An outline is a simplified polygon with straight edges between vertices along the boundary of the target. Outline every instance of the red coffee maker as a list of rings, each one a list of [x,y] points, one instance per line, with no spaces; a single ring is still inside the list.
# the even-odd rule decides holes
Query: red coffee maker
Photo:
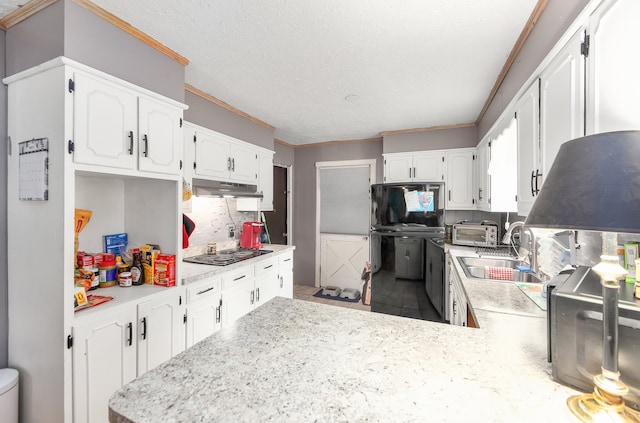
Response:
[[[242,231],[240,237],[240,248],[258,249],[262,248],[262,244],[260,242],[260,236],[262,231],[263,223],[259,222],[248,222],[243,223]]]

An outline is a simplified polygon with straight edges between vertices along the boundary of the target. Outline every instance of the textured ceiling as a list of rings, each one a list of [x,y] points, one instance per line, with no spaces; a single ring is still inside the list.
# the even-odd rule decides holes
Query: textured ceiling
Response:
[[[268,0],[184,0],[92,0],[96,4],[136,27],[188,59],[185,82],[277,128],[274,136],[291,144],[378,137],[381,131],[397,130],[475,122],[509,54],[536,4],[536,0]]]

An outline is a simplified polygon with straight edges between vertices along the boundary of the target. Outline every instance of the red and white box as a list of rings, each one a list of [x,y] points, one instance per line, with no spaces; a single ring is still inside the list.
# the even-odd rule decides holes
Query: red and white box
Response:
[[[153,281],[154,285],[169,287],[175,286],[176,272],[176,256],[171,254],[158,254],[154,263]]]

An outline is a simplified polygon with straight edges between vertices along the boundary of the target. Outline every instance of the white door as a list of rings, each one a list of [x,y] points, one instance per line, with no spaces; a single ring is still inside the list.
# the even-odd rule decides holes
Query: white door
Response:
[[[527,216],[533,204],[536,194],[536,183],[538,179],[542,182],[536,175],[540,172],[539,161],[539,80],[536,80],[532,85],[524,94],[516,106],[517,130],[517,167],[518,171],[517,184],[517,202],[518,214],[521,216]]]
[[[398,182],[405,182],[412,181],[413,171],[413,158],[412,154],[408,154],[404,155],[394,155],[385,157],[385,183]]]
[[[636,0],[617,0],[603,4],[590,19],[591,40],[588,59],[588,88],[587,133],[591,134],[622,130],[640,130],[640,57],[637,53],[636,37],[638,18],[640,14],[640,2]]]
[[[288,252],[290,253],[281,254],[279,258],[279,291],[278,295],[287,298],[293,298],[293,252]]]
[[[247,145],[231,142],[230,146],[231,168],[230,178],[235,182],[257,185],[258,179],[258,157],[257,150]]]
[[[321,286],[337,286],[343,289],[348,288],[356,289],[360,292],[362,283],[361,279],[362,271],[366,262],[369,261],[369,237],[360,235],[347,235],[321,234]]]
[[[72,353],[73,367],[73,407],[74,421],[92,423],[108,421],[108,400],[114,392],[136,377],[136,311],[135,306],[122,311],[105,316],[97,320],[73,328],[74,343]]]
[[[143,97],[139,97],[139,170],[175,174],[180,174],[180,162],[182,158],[182,130],[179,123],[183,113],[180,109]]]
[[[181,293],[176,290],[174,294],[144,302],[138,305],[138,342],[137,351],[138,361],[137,372],[138,376],[153,368],[184,350],[185,346],[184,324],[183,319],[184,312]]]
[[[435,152],[415,153],[413,156],[413,182],[430,182],[443,181],[445,178],[445,154],[441,151]]]
[[[341,162],[317,163],[317,219],[316,286],[336,286],[342,288],[351,288],[360,290],[362,270],[370,260],[369,249],[370,213],[370,186],[375,180],[375,161],[347,161]]]
[[[205,297],[201,300],[187,306],[186,309],[187,318],[186,327],[186,348],[190,347],[211,335],[221,327],[220,293],[218,292]]]
[[[234,285],[224,289],[222,292],[222,298],[223,302],[222,309],[222,326],[227,327],[238,319],[254,309],[255,305],[254,277],[250,278],[237,281]]]
[[[541,75],[540,101],[541,173],[545,178],[562,144],[567,141],[584,136],[584,57],[580,54],[583,35],[579,30],[553,60]]]
[[[76,163],[92,164],[127,169],[134,169],[137,165],[137,147],[135,143],[137,136],[137,97],[133,92],[108,83],[98,78],[80,73],[75,73],[74,109],[73,113],[75,150],[73,156]]]
[[[447,191],[446,204],[445,208],[455,210],[474,209],[473,186],[473,150],[466,150],[464,151],[447,152],[446,156],[447,163],[446,167],[447,171],[446,187]]]
[[[230,146],[230,141],[214,133],[200,131],[196,131],[196,137],[195,166],[194,173],[198,175],[214,177],[222,181],[228,181],[231,167]]]

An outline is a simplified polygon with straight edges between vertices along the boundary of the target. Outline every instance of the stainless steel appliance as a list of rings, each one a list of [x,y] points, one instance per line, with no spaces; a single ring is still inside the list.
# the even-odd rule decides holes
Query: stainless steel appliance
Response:
[[[266,254],[271,253],[271,250],[241,249],[231,249],[219,251],[215,254],[205,254],[184,258],[183,259],[184,262],[220,266],[224,266]]]
[[[468,222],[460,222],[453,225],[453,244],[457,245],[466,246],[495,247],[497,246],[498,231],[498,226],[496,222],[489,221],[475,222]]]
[[[431,250],[427,246],[427,240],[444,238],[444,190],[441,183],[410,183],[406,184],[375,184],[371,186],[372,208],[371,227],[371,311],[376,312],[433,321],[442,321],[442,312],[434,307],[426,289],[428,276],[433,268],[433,262],[428,255]],[[431,263],[431,267],[427,269],[427,263]]]
[[[561,382],[586,391],[593,390],[593,376],[601,373],[603,329],[602,316],[602,288],[599,276],[588,267],[579,267],[569,276],[557,279],[556,286],[549,293],[548,317],[549,321],[548,345],[551,356],[553,377]],[[625,398],[628,404],[640,411],[640,299],[633,296],[633,284],[622,281],[620,285],[618,337],[619,343],[619,368],[623,381],[629,388],[629,393]]]

